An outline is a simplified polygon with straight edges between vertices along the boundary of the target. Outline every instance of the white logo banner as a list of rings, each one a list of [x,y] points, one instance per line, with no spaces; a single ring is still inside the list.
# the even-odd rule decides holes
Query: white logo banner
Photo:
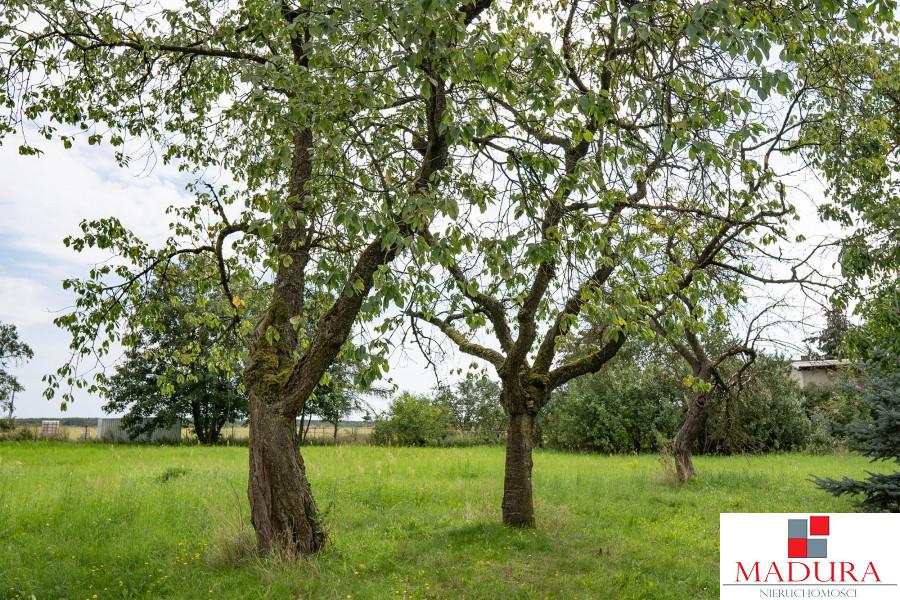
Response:
[[[722,513],[720,517],[720,596],[723,600],[832,598],[885,599],[900,600],[900,514],[818,513]]]

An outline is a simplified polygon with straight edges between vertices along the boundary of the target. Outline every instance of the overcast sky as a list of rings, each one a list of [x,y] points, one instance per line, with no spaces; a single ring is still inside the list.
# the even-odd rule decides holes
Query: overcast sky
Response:
[[[0,321],[17,325],[22,339],[34,349],[35,359],[13,371],[26,389],[16,397],[16,417],[99,416],[103,399],[80,394],[65,414],[60,411],[59,402],[44,400],[42,376],[60,366],[68,358],[68,336],[52,324],[52,320],[72,304],[73,296],[62,290],[61,281],[68,277],[82,277],[92,265],[109,257],[97,252],[78,254],[63,246],[63,237],[78,232],[78,224],[85,219],[114,216],[152,245],[162,241],[167,233],[166,207],[190,200],[183,188],[187,180],[173,168],[156,164],[151,170],[139,165],[129,169],[117,168],[109,151],[93,146],[78,146],[66,151],[60,145],[48,144],[41,158],[18,156],[18,140],[10,137],[0,148]],[[435,385],[435,375],[414,349],[398,349],[392,357],[390,376],[400,388],[423,392]],[[821,199],[821,186],[812,177],[795,177],[793,197],[803,217],[796,229],[814,240],[830,232],[816,218],[815,204]],[[439,361],[438,375],[446,379],[454,368],[471,364],[470,358],[453,353]],[[784,337],[799,340],[803,333],[783,332]]]

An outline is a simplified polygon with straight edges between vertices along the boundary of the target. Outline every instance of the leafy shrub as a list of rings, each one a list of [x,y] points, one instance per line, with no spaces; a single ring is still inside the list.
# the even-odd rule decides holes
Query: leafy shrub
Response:
[[[40,439],[48,439],[46,438],[41,438],[38,429],[27,427],[19,427],[0,433],[0,440],[9,441],[36,441]]]
[[[507,418],[500,402],[501,391],[499,384],[482,373],[468,373],[465,378],[452,387],[442,387],[435,390],[433,403],[446,409],[457,432],[450,441],[453,445],[468,445],[501,442],[505,433]]]
[[[750,383],[736,396],[726,396],[714,394],[715,401],[710,403],[706,423],[698,445],[703,452],[726,454],[746,452],[756,453],[761,452],[800,450],[806,448],[812,438],[813,426],[804,408],[803,398],[797,385],[789,379],[787,372],[779,373],[767,366],[760,369],[754,367]]]
[[[451,418],[446,408],[439,405],[429,398],[405,392],[392,401],[387,415],[375,422],[371,438],[373,444],[380,445],[415,446],[443,445],[450,434],[452,425]]]
[[[813,449],[823,449],[828,450],[847,445],[845,429],[849,424],[866,416],[867,410],[861,399],[858,385],[849,378],[847,380],[828,386],[808,386],[802,390],[805,409],[813,425],[813,433],[811,443]]]
[[[708,407],[707,418],[699,442],[701,452],[724,454],[748,452],[752,453],[799,450],[806,449],[812,440],[814,427],[806,410],[804,397],[797,383],[790,376],[790,364],[782,357],[760,353],[744,375],[745,383],[728,394],[714,393]]]
[[[641,360],[640,355],[626,355],[612,362],[600,373],[577,380],[552,400],[545,415],[539,420],[540,441],[553,448],[610,453],[658,452],[670,441],[681,426],[685,408],[684,400],[689,391],[682,382],[687,372],[676,357],[648,353],[650,360]],[[706,421],[698,443],[698,451],[709,453],[764,452],[833,447],[834,439],[831,433],[830,414],[808,404],[796,383],[790,378],[787,361],[778,357],[761,354],[749,371],[749,382],[733,395],[715,391],[709,398]]]
[[[550,403],[549,408],[539,420],[540,441],[553,448],[609,453],[656,452],[664,442],[672,438],[680,425],[682,408],[683,388],[672,373],[657,365],[641,366],[636,363],[619,361],[598,375],[577,380]]]

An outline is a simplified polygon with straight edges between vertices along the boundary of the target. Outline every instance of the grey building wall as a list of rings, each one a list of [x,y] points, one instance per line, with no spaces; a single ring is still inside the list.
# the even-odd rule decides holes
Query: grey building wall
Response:
[[[792,361],[791,366],[791,377],[797,381],[801,388],[812,386],[830,386],[839,382],[843,370],[849,366],[849,361],[845,360],[824,359],[822,360],[806,360]]]
[[[149,434],[143,434],[132,440],[124,426],[121,418],[99,418],[97,425],[96,436],[98,440],[113,441],[174,442],[180,442],[182,438],[181,428],[181,424],[178,423],[168,428],[159,428],[154,430]]]

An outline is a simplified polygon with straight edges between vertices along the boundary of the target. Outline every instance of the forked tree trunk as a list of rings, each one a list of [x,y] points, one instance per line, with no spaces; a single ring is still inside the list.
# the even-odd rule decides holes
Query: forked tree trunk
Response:
[[[683,482],[696,477],[696,471],[692,461],[692,450],[702,429],[705,413],[707,398],[707,394],[702,393],[695,396],[689,406],[683,423],[673,441],[673,452],[677,477]]]
[[[504,525],[523,527],[533,527],[535,523],[532,490],[532,459],[534,418],[528,411],[509,415],[508,422],[502,516]]]
[[[325,543],[325,534],[318,517],[318,512],[306,474],[303,459],[297,448],[297,433],[295,416],[284,414],[251,392],[250,397],[250,468],[248,492],[251,506],[252,521],[256,532],[258,548],[264,554],[278,547],[303,556],[316,553]]]

